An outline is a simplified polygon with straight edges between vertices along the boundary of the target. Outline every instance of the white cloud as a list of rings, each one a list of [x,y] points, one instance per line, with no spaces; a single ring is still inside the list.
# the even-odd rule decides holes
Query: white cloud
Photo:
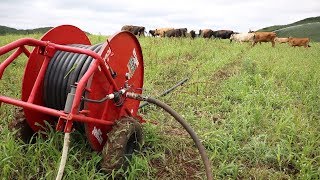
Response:
[[[160,27],[186,27],[190,30],[191,29],[210,28],[215,29],[230,29],[241,32],[250,29],[257,29],[272,25],[281,24],[287,24],[307,17],[320,16],[320,0],[304,0],[303,2],[296,0],[285,0],[281,1],[277,0],[262,1],[252,0],[200,0],[196,1],[190,0],[167,0],[155,1],[143,0],[135,1],[125,0],[121,1],[97,0],[71,0],[67,1],[61,0],[31,0],[29,1],[15,0],[0,1],[0,24],[16,28],[34,28],[46,26],[57,26],[63,24],[71,24],[91,33],[112,34],[120,30],[124,24],[143,25],[148,29],[152,29]]]

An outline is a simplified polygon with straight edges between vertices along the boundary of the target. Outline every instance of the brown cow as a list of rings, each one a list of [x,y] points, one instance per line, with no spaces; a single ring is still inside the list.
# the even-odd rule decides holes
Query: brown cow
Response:
[[[277,37],[273,40],[276,42],[281,43],[279,44],[286,43],[287,43],[289,39],[290,38],[279,38]]]
[[[128,25],[124,25],[121,29],[121,31],[124,31],[125,30],[130,32],[135,35],[141,36],[142,34],[144,37],[145,33],[144,35],[145,29],[145,27],[141,26]]]
[[[165,30],[163,33],[163,37],[186,37],[187,32],[187,28],[181,28],[175,29],[171,28],[173,29],[170,28],[169,30]]]
[[[175,28],[158,28],[160,29],[155,29],[155,33],[154,33],[156,36],[165,37],[165,33],[170,30],[173,30]]]
[[[253,33],[255,34],[253,39],[252,46],[253,47],[256,43],[261,42],[270,42],[272,43],[272,47],[276,46],[275,45],[274,39],[276,38],[276,33],[274,32],[257,32]]]
[[[182,37],[186,37],[187,32],[187,28],[181,28],[177,29],[180,31]]]
[[[169,30],[164,33],[164,36],[167,37],[181,37],[183,32],[183,31],[180,30],[182,29],[171,29],[173,30]]]
[[[304,46],[305,48],[312,47],[309,45],[310,39],[308,38],[295,38],[289,37],[288,40],[289,45],[291,45],[293,47],[300,46]]]
[[[211,38],[213,36],[214,32],[213,30],[209,29],[205,29],[203,30],[199,30],[199,36],[202,36],[204,38]]]

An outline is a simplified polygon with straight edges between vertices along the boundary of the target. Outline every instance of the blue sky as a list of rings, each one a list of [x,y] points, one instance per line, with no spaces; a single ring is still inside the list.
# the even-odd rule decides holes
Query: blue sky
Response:
[[[145,26],[147,30],[163,27],[186,28],[195,30],[209,28],[214,30],[223,29],[229,29],[240,32],[246,32],[250,29],[254,30],[268,26],[280,24],[288,24],[309,17],[320,16],[320,0],[270,0],[266,1],[252,0],[160,0],[156,1],[144,0],[138,0],[134,1],[126,0],[68,0],[0,0],[0,25],[3,25],[20,29],[34,28],[48,26],[56,26],[64,24],[71,24],[76,26],[85,31],[95,34],[111,35],[120,30],[123,25],[128,24]]]

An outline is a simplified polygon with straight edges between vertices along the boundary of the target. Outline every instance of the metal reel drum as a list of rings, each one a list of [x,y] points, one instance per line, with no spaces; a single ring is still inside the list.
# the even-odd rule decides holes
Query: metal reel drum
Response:
[[[138,93],[142,93],[144,69],[143,58],[140,45],[136,37],[132,34],[128,32],[122,31],[109,38],[103,45],[99,53],[98,53],[116,74],[114,80],[119,88],[123,88],[128,78],[127,84],[131,87],[129,91]],[[97,103],[85,102],[85,109],[89,110],[87,116],[114,122],[122,117],[129,116],[137,117],[139,105],[139,101],[129,99],[125,99],[122,105],[117,105],[111,100],[101,103]],[[107,133],[112,130],[112,126],[107,126],[94,123],[86,123],[85,126],[86,135],[92,148],[97,151],[101,151],[108,138]],[[113,89],[110,83],[103,74],[99,67],[93,75],[90,87],[90,92],[86,94],[88,99],[100,99],[104,97],[108,94],[113,93]]]
[[[54,43],[63,45],[72,44],[80,44],[91,45],[90,41],[84,32],[78,28],[74,26],[70,25],[63,25],[53,28],[46,33],[40,40],[45,41],[49,41]],[[45,56],[38,54],[39,49],[37,46],[30,55],[24,72],[22,88],[22,95],[21,99],[24,101],[28,100],[30,94],[40,70],[42,63],[44,62]],[[53,117],[43,113],[32,111],[33,110],[24,109],[24,113],[28,124],[32,129],[32,130],[36,132],[40,130],[45,130],[41,127],[45,127],[45,121],[48,121],[49,123],[53,123]],[[43,95],[43,82],[37,93],[34,100],[34,104],[44,106]]]

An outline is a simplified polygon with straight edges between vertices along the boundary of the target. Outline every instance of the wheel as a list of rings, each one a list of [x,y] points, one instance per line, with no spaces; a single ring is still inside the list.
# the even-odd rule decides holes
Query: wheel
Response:
[[[116,122],[112,130],[108,134],[108,139],[102,151],[102,156],[103,158],[101,164],[101,169],[107,173],[111,173],[113,169],[117,170],[121,168],[127,168],[128,162],[131,158],[133,153],[140,150],[140,145],[142,144],[143,138],[142,130],[141,125],[138,121],[131,117],[124,117]]]
[[[28,124],[24,114],[23,108],[19,108],[21,107],[15,109],[15,111],[14,118],[12,122],[10,122],[8,126],[10,131],[12,132],[16,131],[15,136],[16,139],[20,139],[25,143],[29,143],[31,139],[34,134],[34,132]]]

